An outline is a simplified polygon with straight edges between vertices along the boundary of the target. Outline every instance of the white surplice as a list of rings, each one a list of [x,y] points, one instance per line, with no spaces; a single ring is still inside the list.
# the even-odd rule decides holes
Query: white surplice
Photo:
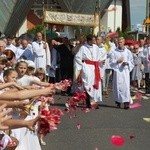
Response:
[[[115,101],[116,101],[120,103],[128,102],[132,102],[130,94],[130,73],[132,70],[134,66],[133,56],[131,52],[126,48],[124,47],[123,51],[117,48],[115,50],[112,54],[110,58],[110,65],[113,70],[114,70],[113,79],[113,93]],[[123,57],[123,62],[127,62],[128,64],[124,66],[123,65],[122,63],[117,63],[117,60],[121,57]]]
[[[78,70],[82,70],[82,80],[84,84],[84,86],[89,95],[90,95],[91,99],[95,101],[96,102],[102,101],[102,94],[101,81],[99,81],[99,89],[95,89],[93,86],[95,83],[95,67],[96,66],[87,64],[81,60],[85,60],[98,61],[99,63],[99,68],[100,70],[100,66],[102,58],[101,58],[102,56],[98,46],[94,44],[91,46],[87,44],[86,44],[82,46],[81,47],[78,52],[75,56],[75,61],[76,69]]]
[[[150,64],[149,66],[150,62],[149,58],[150,56],[150,46],[148,45],[146,45],[143,51],[142,59],[144,67],[144,73],[149,73],[149,78],[150,76]]]
[[[36,41],[32,43],[32,47],[33,53],[35,59],[34,60],[35,65],[35,69],[39,68],[43,68],[45,71],[45,72],[49,72],[49,68],[48,67],[46,71],[46,67],[48,64],[50,67],[51,63],[51,60],[49,47],[47,43],[46,44],[46,51],[43,47],[45,43],[44,41],[39,42],[37,41]]]
[[[37,131],[34,132],[24,127],[25,128],[21,128],[13,129],[11,131],[11,136],[13,136],[19,140],[19,144],[15,150],[41,150],[41,146],[40,145]],[[38,80],[38,81],[40,80],[32,76],[24,75],[23,77],[18,79],[17,81],[20,85],[25,86],[30,86],[32,85],[32,81],[34,80]],[[35,103],[31,104],[34,106],[34,110],[30,112],[26,118],[23,120],[30,120],[35,118],[38,114],[38,105]],[[17,119],[16,117],[18,117],[19,120],[20,118],[18,113],[14,113],[14,115],[11,115]],[[26,101],[28,101],[27,99]]]
[[[106,51],[104,47],[99,47],[100,54],[101,58],[101,60],[105,60],[105,64],[102,64],[101,62],[100,67],[101,78],[102,78],[103,80],[105,71],[106,67],[105,69],[106,63],[107,55]]]

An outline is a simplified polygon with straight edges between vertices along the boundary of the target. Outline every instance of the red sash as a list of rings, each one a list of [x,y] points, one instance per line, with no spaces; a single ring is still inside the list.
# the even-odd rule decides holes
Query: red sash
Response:
[[[85,63],[90,65],[94,65],[95,67],[95,84],[92,86],[96,89],[99,89],[99,82],[101,79],[99,67],[99,62],[98,61],[84,60]]]

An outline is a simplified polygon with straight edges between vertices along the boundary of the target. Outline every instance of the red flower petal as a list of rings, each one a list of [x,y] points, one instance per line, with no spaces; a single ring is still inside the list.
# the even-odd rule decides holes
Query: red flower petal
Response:
[[[69,119],[72,119],[74,117],[70,116],[69,115]]]
[[[134,96],[136,96],[136,99],[142,99],[142,93],[138,93]]]
[[[91,106],[92,109],[96,109],[97,106],[98,108],[98,103],[93,103]]]
[[[68,113],[70,112],[70,109],[69,108],[65,108],[65,112]]]
[[[86,113],[90,112],[90,110],[91,109],[87,108],[85,110]]]
[[[81,111],[87,110],[85,108],[81,108]]]
[[[59,96],[57,100],[60,100],[62,98],[60,97]]]
[[[131,135],[130,138],[131,139],[135,138],[135,137]]]
[[[72,106],[72,110],[75,111],[77,110],[77,106]]]
[[[76,113],[73,117],[73,118],[77,118],[77,117]]]
[[[81,124],[79,122],[77,125],[78,130],[79,129],[81,128]]]
[[[122,146],[124,143],[124,138],[120,136],[113,135],[111,138],[111,143],[116,146]]]
[[[130,108],[137,108],[143,106],[139,103],[132,103],[134,104],[130,104]]]
[[[0,144],[0,147],[3,148],[3,144]]]

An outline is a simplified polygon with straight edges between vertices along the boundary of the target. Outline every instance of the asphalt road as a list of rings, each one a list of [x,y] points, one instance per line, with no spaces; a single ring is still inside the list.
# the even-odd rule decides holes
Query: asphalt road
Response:
[[[150,123],[143,120],[143,118],[150,118],[150,99],[134,100],[134,103],[140,103],[142,106],[138,108],[134,108],[126,110],[123,109],[123,105],[121,109],[117,109],[111,92],[108,97],[103,96],[103,102],[99,103],[100,109],[95,110],[91,109],[88,113],[80,110],[81,108],[74,112],[70,113],[66,113],[64,110],[65,108],[65,103],[68,97],[64,96],[58,101],[58,96],[56,96],[55,105],[56,106],[64,111],[64,114],[61,118],[61,122],[58,126],[57,130],[53,131],[45,137],[45,141],[47,142],[47,146],[42,146],[42,150],[150,150]],[[112,135],[118,135],[124,138],[125,142],[122,146],[116,146],[111,143],[111,139]],[[77,124],[81,125],[80,129],[77,128]],[[76,115],[75,118],[72,116]]]

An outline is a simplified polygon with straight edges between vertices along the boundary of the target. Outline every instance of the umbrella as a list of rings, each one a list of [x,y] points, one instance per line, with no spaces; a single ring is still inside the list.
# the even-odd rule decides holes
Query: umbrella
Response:
[[[46,30],[46,38],[49,39],[53,39],[58,37],[58,33],[54,31],[50,30]],[[41,34],[44,34],[44,30],[40,31],[43,33]]]
[[[109,32],[111,33],[107,33],[105,37],[106,39],[107,37],[114,38],[119,36],[120,35],[116,32]]]
[[[125,41],[125,45],[135,45],[135,41],[128,39],[126,40]]]
[[[35,39],[35,35],[29,33],[25,33],[20,36],[20,37],[22,40],[33,41]]]

